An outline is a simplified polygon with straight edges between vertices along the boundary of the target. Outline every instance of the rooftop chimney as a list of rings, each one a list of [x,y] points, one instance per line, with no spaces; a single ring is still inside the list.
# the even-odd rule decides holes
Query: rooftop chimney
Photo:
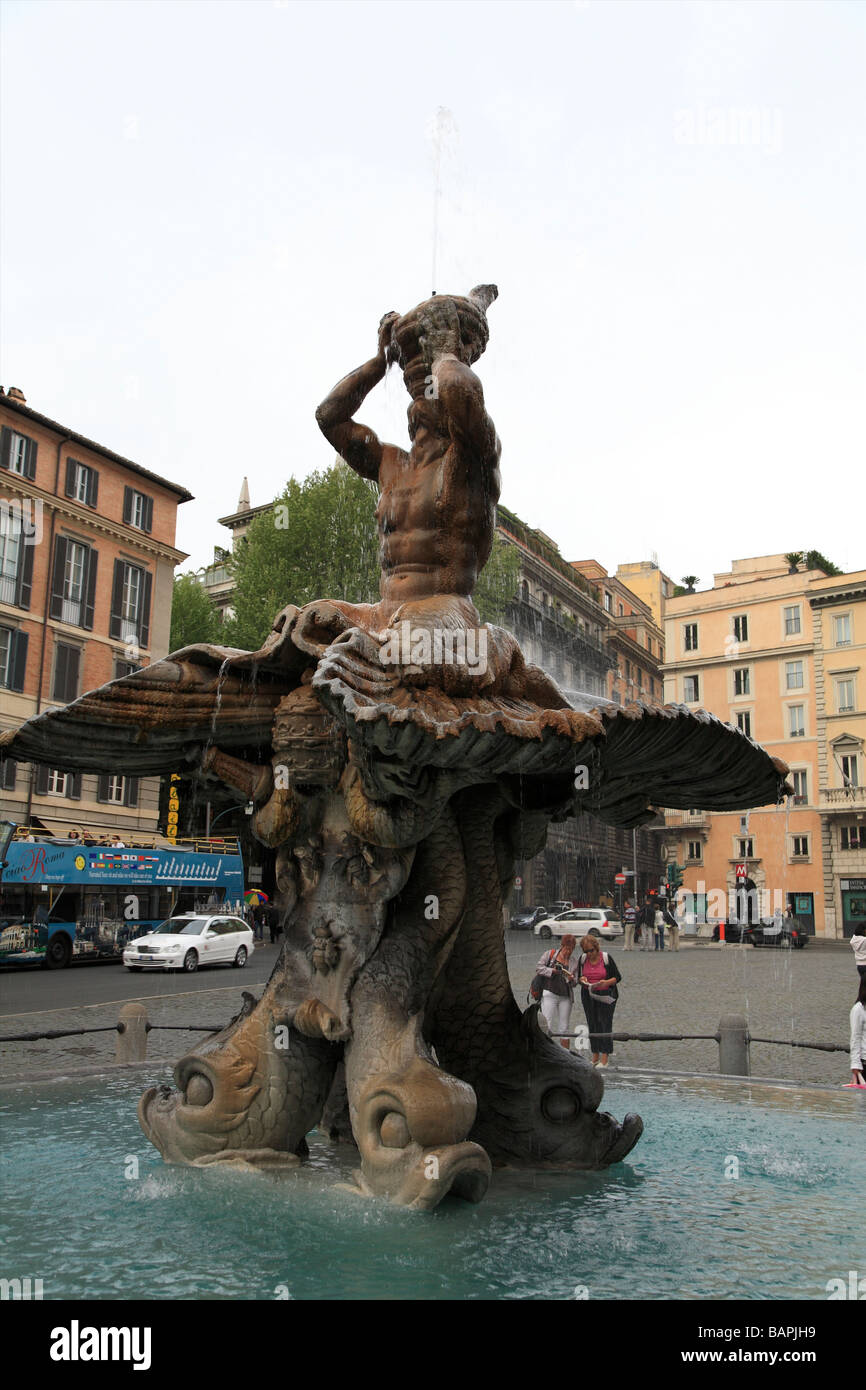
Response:
[[[7,394],[8,398],[14,400],[18,401],[23,404],[26,404],[26,398],[20,388],[16,387],[10,387]]]

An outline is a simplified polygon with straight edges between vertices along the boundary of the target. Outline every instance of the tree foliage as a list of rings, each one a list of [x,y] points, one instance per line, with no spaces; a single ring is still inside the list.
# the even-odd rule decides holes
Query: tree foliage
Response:
[[[327,470],[314,472],[301,482],[291,479],[268,511],[255,516],[228,563],[236,585],[232,600],[234,616],[225,623],[225,639],[234,646],[255,651],[266,638],[276,614],[289,602],[301,606],[316,599],[330,598],[359,603],[379,600],[378,540],[375,513],[378,493],[375,485],[364,481],[340,462]]]
[[[176,651],[183,647],[196,643],[217,642],[223,640],[223,630],[220,617],[206,591],[191,571],[175,577],[173,591],[170,637],[170,651]]]
[[[520,569],[520,556],[516,546],[508,542],[499,534],[495,532],[491,553],[487,563],[478,579],[472,598],[483,621],[493,623],[501,623],[506,605],[517,595]]]

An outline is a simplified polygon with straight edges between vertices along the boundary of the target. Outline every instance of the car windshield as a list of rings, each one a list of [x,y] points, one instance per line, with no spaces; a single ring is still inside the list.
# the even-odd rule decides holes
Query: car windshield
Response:
[[[169,934],[200,935],[205,925],[204,920],[185,917],[179,917],[164,921],[155,929],[155,934]]]

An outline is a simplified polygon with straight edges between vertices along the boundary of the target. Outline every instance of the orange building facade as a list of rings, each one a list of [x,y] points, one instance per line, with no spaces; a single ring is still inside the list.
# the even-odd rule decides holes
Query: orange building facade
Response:
[[[177,507],[192,494],[31,409],[20,391],[0,395],[0,729],[9,729],[40,712],[74,700],[83,693],[164,656],[168,652],[174,568],[186,556],[175,548]],[[0,763],[0,808],[14,820],[56,831],[71,828],[152,831],[157,827],[159,779],[67,773],[62,769],[19,764],[7,759]]]

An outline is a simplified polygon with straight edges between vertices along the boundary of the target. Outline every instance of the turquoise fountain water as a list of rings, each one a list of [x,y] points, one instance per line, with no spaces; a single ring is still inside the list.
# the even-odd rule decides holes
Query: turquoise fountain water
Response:
[[[619,1112],[639,1109],[646,1121],[645,1137],[627,1161],[601,1173],[496,1172],[486,1200],[476,1207],[449,1198],[431,1218],[335,1190],[334,1150],[311,1135],[311,1161],[295,1174],[276,1176],[166,1166],[142,1137],[134,1113],[143,1078],[139,1072],[114,1078],[5,1091],[2,1189],[4,1274],[43,1279],[45,1299],[335,1299],[826,1298],[827,1281],[863,1264],[862,1225],[852,1194],[852,1174],[862,1162],[866,1103],[861,1096],[700,1079],[675,1081],[606,1079],[606,1101]],[[344,1151],[341,1162],[347,1174],[353,1159]]]

